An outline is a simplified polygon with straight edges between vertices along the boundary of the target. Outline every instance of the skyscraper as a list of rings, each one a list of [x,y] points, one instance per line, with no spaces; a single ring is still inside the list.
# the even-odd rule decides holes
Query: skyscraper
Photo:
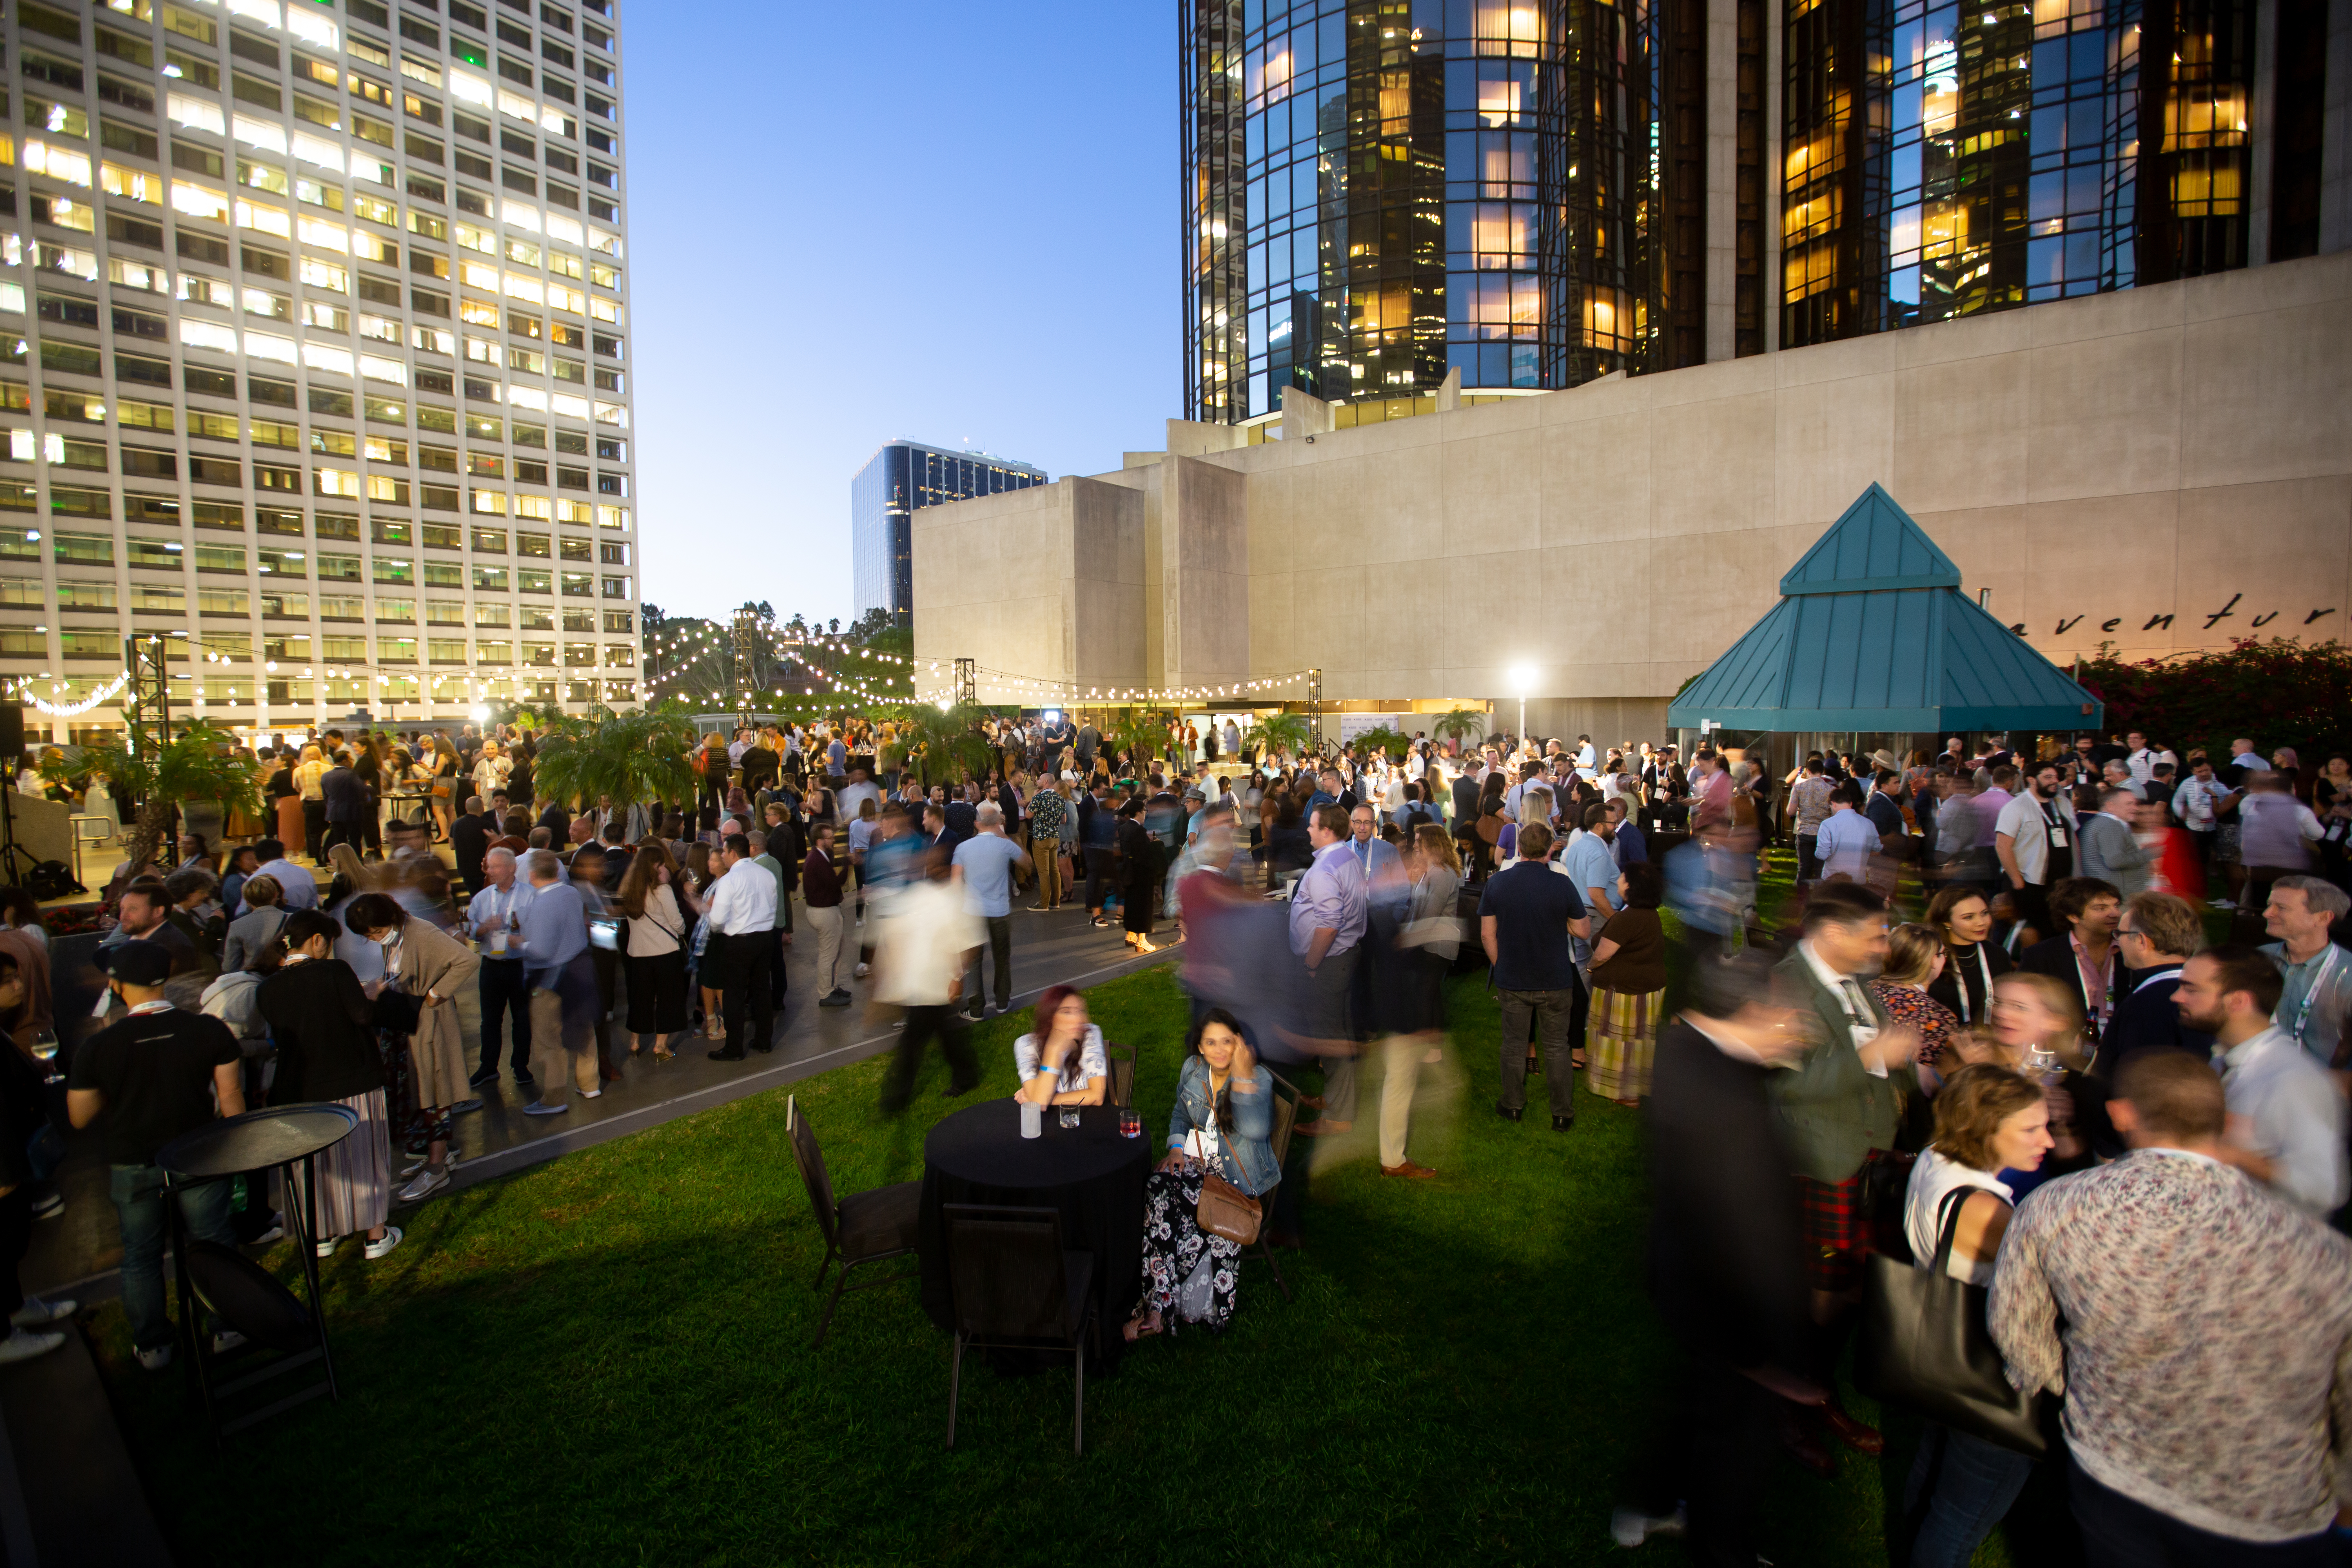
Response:
[[[1667,307],[1665,198],[1676,176],[1663,150],[1664,102],[1677,86],[1657,6],[1576,0],[1181,0],[1188,416],[1230,424],[1274,411],[1278,389],[1293,384],[1325,399],[1390,396],[1433,388],[1455,369],[1467,387],[1553,388],[1647,363]]]
[[[921,507],[1048,483],[1046,472],[1024,462],[977,452],[948,449],[902,438],[880,447],[852,481],[853,574],[856,616],[861,619],[878,609],[900,628],[909,626],[913,603],[911,515]]]
[[[385,5],[371,0],[111,0],[82,9],[24,0],[8,19],[19,79],[5,199],[21,229],[1,233],[0,331],[0,672],[52,709],[79,705],[115,683],[127,635],[164,639],[173,706],[240,726],[291,728],[362,705],[395,719],[458,717],[484,698],[626,701],[635,698],[638,664],[619,72],[614,0]],[[119,719],[111,700],[72,721],[79,730]]]
[[[1428,392],[1456,370],[1465,389],[1568,387],[1613,371],[1654,372],[2352,247],[2352,174],[2329,151],[2352,145],[2352,107],[2327,81],[2330,8],[2320,0],[2051,0],[1980,5],[1952,0],[1180,0],[1186,413],[1192,420],[1244,425],[1273,414],[1286,385],[1337,402]]]

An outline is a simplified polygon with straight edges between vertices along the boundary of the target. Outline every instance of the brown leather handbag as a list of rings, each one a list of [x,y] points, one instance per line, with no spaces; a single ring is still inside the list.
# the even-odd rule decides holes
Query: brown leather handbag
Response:
[[[1248,1194],[1223,1178],[1212,1164],[1205,1172],[1196,1209],[1196,1221],[1202,1233],[1218,1236],[1246,1247],[1257,1239],[1262,1221],[1262,1205],[1258,1198]]]

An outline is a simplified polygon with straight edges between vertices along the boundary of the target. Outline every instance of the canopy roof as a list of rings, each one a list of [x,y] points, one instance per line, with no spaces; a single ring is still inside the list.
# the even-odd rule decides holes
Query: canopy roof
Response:
[[[1955,564],[1879,485],[1874,483],[1780,580],[1781,601],[1669,704],[1669,725],[1696,729],[1706,720],[1733,730],[1889,732],[2085,730],[2099,728],[2105,710],[2096,699],[1960,592],[1961,574]]]

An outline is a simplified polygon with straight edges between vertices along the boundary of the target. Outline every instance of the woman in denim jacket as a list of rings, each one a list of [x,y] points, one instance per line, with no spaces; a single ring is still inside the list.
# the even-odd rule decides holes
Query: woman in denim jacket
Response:
[[[1203,1179],[1211,1169],[1246,1194],[1263,1198],[1281,1178],[1269,1142],[1274,1103],[1271,1074],[1258,1065],[1234,1015],[1221,1008],[1209,1010],[1191,1038],[1171,1120],[1168,1154],[1147,1182],[1143,1254],[1146,1284],[1137,1314],[1123,1330],[1129,1341],[1173,1330],[1179,1317],[1223,1330],[1234,1310],[1241,1247],[1230,1240],[1202,1231],[1195,1219]]]

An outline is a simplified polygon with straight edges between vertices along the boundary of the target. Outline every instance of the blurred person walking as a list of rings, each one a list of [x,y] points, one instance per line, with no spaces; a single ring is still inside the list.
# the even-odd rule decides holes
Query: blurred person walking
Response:
[[[593,963],[588,955],[587,909],[579,889],[564,879],[564,868],[552,851],[539,847],[526,853],[523,864],[533,895],[509,950],[520,952],[530,997],[532,1055],[541,1098],[523,1107],[525,1115],[560,1115],[570,1110],[566,1079],[571,1078],[583,1098],[597,1099],[603,1092],[595,1040],[599,999]]]
[[[1354,850],[1349,812],[1335,803],[1318,807],[1308,828],[1315,857],[1296,887],[1287,910],[1291,950],[1305,968],[1310,996],[1307,1048],[1322,1062],[1323,1091],[1309,1103],[1322,1113],[1317,1121],[1293,1129],[1297,1135],[1310,1137],[1343,1133],[1352,1129],[1358,1097],[1356,1050],[1351,1006],[1354,977],[1370,917],[1363,861]]]
[[[981,949],[984,928],[968,910],[962,889],[950,883],[947,858],[934,855],[925,875],[895,891],[882,915],[872,994],[876,1004],[903,1010],[902,1027],[883,1090],[881,1110],[894,1116],[908,1104],[924,1047],[936,1036],[951,1070],[946,1096],[956,1098],[977,1087],[982,1076],[966,1026],[957,1015],[965,978]]]

